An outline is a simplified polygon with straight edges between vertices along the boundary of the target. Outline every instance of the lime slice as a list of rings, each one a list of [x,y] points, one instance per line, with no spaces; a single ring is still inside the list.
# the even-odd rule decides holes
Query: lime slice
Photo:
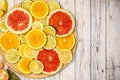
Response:
[[[20,55],[19,55],[17,50],[15,49],[9,49],[6,53],[5,58],[6,56],[6,60],[10,63],[17,63],[19,61],[20,57]]]
[[[27,9],[25,10],[30,10],[30,7],[33,2],[34,1],[28,0],[24,0],[22,4],[22,8]]]
[[[25,34],[20,34],[20,39],[22,43],[26,43],[26,37],[27,33],[23,33]]]
[[[0,30],[3,32],[7,32],[8,30],[5,24],[5,22],[6,21],[2,20],[0,22]]]
[[[43,63],[37,60],[35,60],[30,63],[30,68],[31,72],[35,73],[36,74],[40,74],[42,72],[44,68]]]
[[[49,1],[48,4],[50,9],[50,13],[51,12],[57,9],[60,9],[60,5],[57,1],[53,0]]]
[[[59,56],[59,58],[61,62],[62,63],[66,64],[70,62],[72,59],[72,54],[70,50],[65,49],[61,50],[61,51],[58,56]]]
[[[45,46],[44,47],[45,49],[50,50],[54,48],[55,48],[56,44],[56,40],[55,37],[51,36],[47,36],[47,41]]]
[[[37,29],[37,28],[41,30],[43,30],[43,24],[41,22],[37,21],[35,22],[33,22],[32,27],[32,29]]]
[[[36,58],[38,54],[38,50],[34,50],[27,45],[26,47],[25,45],[24,52],[25,57],[30,58]]]
[[[48,35],[55,36],[56,35],[56,31],[54,27],[50,26],[45,26],[43,30],[47,36]]]
[[[23,52],[25,47],[28,46],[26,44],[22,44],[19,48],[19,54],[21,57],[25,57],[24,52]]]

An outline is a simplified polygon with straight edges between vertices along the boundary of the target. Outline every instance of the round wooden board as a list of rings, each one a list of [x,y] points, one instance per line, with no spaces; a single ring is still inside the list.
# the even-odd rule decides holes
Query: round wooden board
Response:
[[[38,74],[29,73],[31,74],[25,74],[21,72],[18,70],[18,65],[17,67],[18,63],[14,64],[11,64],[6,61],[5,56],[5,51],[3,51],[0,47],[1,56],[3,60],[4,63],[8,65],[9,69],[10,68],[17,73],[23,76],[30,78],[43,78],[48,77],[53,75],[55,74],[43,74],[45,73]],[[77,44],[77,33],[76,28],[75,28],[73,33],[75,37],[76,41],[76,43],[73,49],[71,50],[73,54],[75,53]],[[17,5],[12,8],[13,9],[19,7],[21,7],[21,3]],[[68,64],[63,64],[61,70],[60,71],[65,68]],[[0,36],[2,33],[3,32],[0,32]],[[3,20],[5,17],[4,15]],[[6,12],[6,14],[7,14],[7,13]]]

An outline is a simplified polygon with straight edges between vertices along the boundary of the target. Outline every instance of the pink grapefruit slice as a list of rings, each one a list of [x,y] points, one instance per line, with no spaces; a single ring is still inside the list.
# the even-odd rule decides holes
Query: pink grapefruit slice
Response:
[[[74,18],[73,17],[71,13],[66,10],[62,9],[57,9],[59,10],[56,10],[50,13],[50,14],[47,19],[47,24],[50,25],[54,26],[56,28],[57,34],[56,36],[63,37],[67,36],[68,35],[72,32],[73,32],[75,24]]]
[[[60,70],[62,66],[62,64],[59,59],[58,55],[58,51],[54,49],[55,50],[50,50],[42,49],[41,51],[40,49],[38,56],[37,55],[37,60],[41,61],[43,63],[44,67],[43,73],[48,74],[54,74],[59,71],[60,71]]]
[[[13,9],[7,13],[6,17],[5,18],[5,23],[9,31],[10,30],[12,32],[17,34],[21,34],[26,32],[31,28],[32,22],[32,17],[28,11],[24,9],[20,8],[15,8]]]

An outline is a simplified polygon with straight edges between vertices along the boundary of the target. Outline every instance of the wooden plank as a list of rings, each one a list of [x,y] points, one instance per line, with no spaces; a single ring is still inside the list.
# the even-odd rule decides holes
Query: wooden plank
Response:
[[[120,7],[119,3],[120,5],[120,0],[106,0],[107,6],[107,12],[106,17],[107,23],[106,21],[107,25],[106,24],[107,28],[107,80],[120,80],[120,75],[119,77],[120,71],[120,47],[119,49],[120,45],[120,35],[119,37],[120,31]]]
[[[73,60],[70,64],[66,66],[66,68],[61,71],[60,74],[60,80],[75,80],[75,58],[73,58]],[[69,11],[74,15],[75,13],[75,0],[69,0],[71,1],[67,0],[60,0],[61,7]]]
[[[75,80],[90,80],[90,0],[76,0],[75,8],[76,10],[76,20],[77,24],[76,25],[78,33],[78,41],[77,45],[78,43],[76,54],[76,62],[75,60],[76,65],[75,70],[76,70],[75,74],[76,72],[76,79],[72,79]]]
[[[105,41],[106,43],[105,38],[105,32],[106,34],[105,29],[105,0],[91,0],[91,80],[106,80],[106,61],[105,46]]]

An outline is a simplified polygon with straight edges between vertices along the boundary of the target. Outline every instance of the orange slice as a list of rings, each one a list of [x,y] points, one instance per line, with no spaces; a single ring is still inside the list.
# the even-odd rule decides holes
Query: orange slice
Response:
[[[46,2],[42,1],[37,1],[33,2],[33,3],[30,8],[30,13],[31,11],[32,16],[38,19],[39,19],[43,18],[47,16],[49,12],[49,8]]]
[[[0,37],[0,44],[2,49],[6,51],[9,49],[13,48],[18,49],[19,45],[20,45],[20,41],[18,35],[16,34],[14,34],[10,32],[5,32],[7,33],[3,33]]]
[[[30,62],[33,60],[29,58],[21,58],[21,59],[18,63],[18,68],[22,73],[27,74],[31,73],[30,69],[29,68]]]
[[[2,69],[0,69],[0,80],[8,80],[8,76],[7,72]]]
[[[56,37],[57,45],[56,45],[59,50],[66,49],[70,50],[74,47],[75,43],[75,38],[73,34],[72,33],[66,37]]]
[[[33,49],[39,49],[43,47],[46,43],[46,37],[45,33],[41,30],[37,29],[34,29],[29,32],[28,33],[26,37],[27,44]]]
[[[3,67],[3,64],[1,60],[0,61],[0,69],[4,68]]]

